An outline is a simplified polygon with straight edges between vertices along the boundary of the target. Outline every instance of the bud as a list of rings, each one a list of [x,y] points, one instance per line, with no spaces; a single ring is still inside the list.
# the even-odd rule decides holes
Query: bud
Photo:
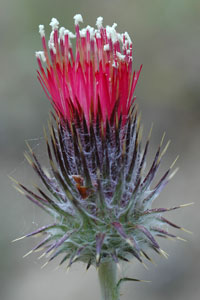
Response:
[[[53,223],[42,227],[31,233],[26,237],[42,234],[43,238],[30,252],[42,250],[49,261],[62,254],[60,265],[67,262],[69,268],[74,262],[83,261],[88,269],[92,265],[99,267],[102,264],[113,262],[117,265],[119,261],[128,261],[133,257],[142,263],[144,259],[152,261],[147,253],[150,248],[160,255],[166,255],[159,245],[156,237],[171,238],[175,239],[179,238],[167,231],[166,226],[171,226],[179,229],[183,229],[164,218],[163,213],[182,207],[162,208],[152,208],[152,204],[173,175],[172,169],[173,165],[167,170],[155,186],[152,184],[169,143],[163,146],[164,136],[161,141],[149,170],[145,171],[146,160],[151,134],[151,129],[143,150],[141,143],[142,133],[134,95],[135,88],[140,74],[141,68],[137,71],[132,72],[132,42],[127,32],[120,34],[116,31],[116,25],[103,27],[103,17],[98,18],[96,23],[97,29],[88,26],[80,31],[79,25],[83,20],[81,15],[75,15],[75,35],[62,27],[59,38],[59,22],[53,18],[51,22],[52,30],[47,50],[44,26],[40,25],[39,29],[42,39],[43,51],[36,54],[39,67],[38,72],[38,78],[46,94],[52,105],[54,121],[49,123],[49,137],[44,132],[51,171],[47,174],[30,147],[26,157],[29,162],[42,181],[44,189],[36,186],[36,191],[31,191],[19,182],[17,187],[33,202],[52,216]],[[75,38],[76,47],[74,54],[70,38]]]

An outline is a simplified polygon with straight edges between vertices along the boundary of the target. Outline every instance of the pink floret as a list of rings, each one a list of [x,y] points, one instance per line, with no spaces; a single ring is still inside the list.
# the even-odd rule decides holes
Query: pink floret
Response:
[[[95,30],[89,26],[84,29],[80,30],[79,24],[75,24],[76,47],[74,56],[70,39],[73,35],[68,30],[62,31],[62,35],[59,36],[58,28],[54,28],[50,36],[49,47],[49,52],[47,49],[45,36],[41,36],[45,59],[42,63],[41,57],[37,57],[39,67],[38,74],[38,78],[43,88],[59,117],[69,121],[73,121],[73,111],[77,110],[82,112],[88,125],[91,123],[91,116],[94,123],[98,113],[101,120],[105,125],[106,120],[110,120],[114,107],[116,110],[117,116],[125,119],[128,115],[134,101],[134,91],[140,74],[141,68],[137,71],[133,73],[132,66],[132,42],[126,38],[126,34],[120,35],[116,32],[115,27],[102,27]]]

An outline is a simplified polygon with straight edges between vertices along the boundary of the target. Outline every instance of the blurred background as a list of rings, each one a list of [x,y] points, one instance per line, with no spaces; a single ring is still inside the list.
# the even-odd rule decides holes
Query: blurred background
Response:
[[[29,232],[49,222],[48,217],[14,190],[8,175],[15,177],[22,182],[31,184],[38,181],[22,154],[26,149],[25,140],[29,141],[41,160],[45,160],[45,154],[43,136],[43,126],[47,124],[50,106],[36,78],[36,61],[34,52],[42,48],[37,24],[45,24],[46,34],[50,33],[49,23],[52,17],[56,17],[61,25],[73,31],[73,16],[77,13],[82,13],[85,27],[88,23],[93,27],[98,16],[104,16],[104,24],[118,23],[118,32],[128,31],[134,43],[134,55],[135,69],[144,64],[136,91],[137,101],[141,110],[145,135],[153,121],[154,125],[149,158],[151,159],[164,131],[166,131],[166,138],[172,140],[160,171],[161,175],[177,154],[181,154],[177,164],[180,168],[178,173],[155,202],[155,206],[167,207],[190,202],[196,202],[193,206],[169,213],[169,219],[194,232],[193,235],[180,233],[188,242],[161,241],[162,248],[169,253],[169,260],[155,256],[157,266],[148,264],[148,271],[134,262],[122,268],[122,273],[127,272],[128,276],[153,281],[149,283],[125,283],[122,289],[122,299],[176,300],[197,300],[200,296],[200,259],[200,220],[199,216],[200,172],[199,150],[200,146],[199,132],[200,128],[200,0],[152,0],[79,0],[0,0],[0,144],[0,296],[0,300],[33,300],[37,299],[50,300],[100,299],[100,295],[95,268],[86,272],[83,265],[75,265],[67,274],[65,268],[55,271],[56,263],[52,264],[41,270],[44,260],[38,260],[36,254],[21,258],[37,242],[33,239],[27,239],[11,244],[12,240]]]

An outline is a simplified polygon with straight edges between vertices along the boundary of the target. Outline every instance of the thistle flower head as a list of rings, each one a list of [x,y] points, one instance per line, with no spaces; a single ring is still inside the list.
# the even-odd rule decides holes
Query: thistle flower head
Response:
[[[97,30],[89,26],[80,30],[79,24],[84,21],[80,15],[75,15],[75,35],[62,27],[59,30],[59,22],[53,18],[50,24],[52,28],[47,48],[44,26],[40,24],[39,31],[42,39],[43,51],[35,52],[39,66],[38,78],[55,111],[53,115],[55,120],[49,126],[50,137],[45,136],[50,166],[50,172],[45,172],[33,151],[29,149],[31,155],[26,154],[27,159],[41,179],[45,189],[36,186],[36,191],[31,191],[19,182],[19,187],[28,198],[48,213],[52,215],[54,223],[40,228],[26,236],[41,234],[45,237],[32,250],[42,250],[50,261],[62,253],[61,264],[67,261],[69,266],[78,260],[87,263],[87,268],[91,265],[97,266],[103,262],[112,261],[117,263],[122,260],[128,261],[132,256],[142,263],[144,258],[151,260],[147,252],[149,248],[165,256],[159,245],[156,236],[163,237],[178,238],[166,230],[166,225],[181,229],[181,227],[174,224],[163,217],[163,213],[181,207],[165,208],[152,208],[152,203],[174,174],[171,170],[173,165],[169,168],[156,185],[152,184],[168,144],[164,148],[162,139],[149,170],[145,171],[146,159],[150,137],[150,133],[143,150],[141,143],[141,137],[140,118],[134,105],[134,91],[141,70],[132,72],[132,44],[128,33],[120,34],[116,31],[116,25],[103,27],[103,20],[101,16],[96,21]],[[76,49],[74,54],[72,47],[71,39],[75,39]]]
[[[41,35],[43,47],[43,51],[36,52],[36,56],[38,61],[39,66],[38,77],[54,108],[59,117],[70,122],[74,121],[75,114],[84,115],[87,125],[94,124],[99,117],[99,121],[105,125],[106,120],[110,121],[114,113],[118,120],[121,115],[124,123],[132,105],[134,100],[133,96],[136,84],[138,80],[140,71],[132,73],[132,42],[127,32],[120,34],[116,31],[116,23],[111,26],[103,27],[103,17],[97,18],[97,30],[89,26],[82,29],[79,28],[79,23],[83,21],[81,14],[74,17],[75,25],[75,35],[63,27],[58,28],[59,23],[54,17],[50,24],[52,28],[49,41],[49,54],[47,50],[45,34],[43,25],[39,25],[39,31]],[[75,39],[75,45],[76,49],[74,55],[72,47],[71,39]],[[45,68],[41,64],[45,62]]]

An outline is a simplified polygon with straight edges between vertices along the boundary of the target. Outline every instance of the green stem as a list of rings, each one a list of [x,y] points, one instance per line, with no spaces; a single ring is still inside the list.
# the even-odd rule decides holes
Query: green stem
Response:
[[[98,273],[100,285],[101,288],[102,300],[119,300],[119,295],[117,287],[116,276],[116,263],[114,262],[104,262],[106,263],[101,263],[98,270]]]

